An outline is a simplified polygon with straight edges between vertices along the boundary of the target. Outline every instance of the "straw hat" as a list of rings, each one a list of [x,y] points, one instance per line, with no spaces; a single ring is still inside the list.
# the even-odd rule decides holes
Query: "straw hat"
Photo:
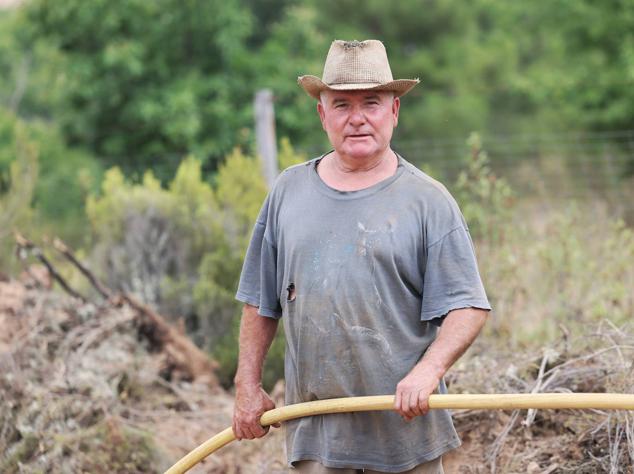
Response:
[[[322,76],[323,80],[311,75],[298,76],[298,82],[303,89],[314,98],[319,99],[320,92],[327,90],[371,90],[392,91],[398,96],[402,96],[419,83],[419,79],[404,79],[394,80],[392,75],[384,45],[379,40],[353,41],[334,40],[331,45],[326,59]]]

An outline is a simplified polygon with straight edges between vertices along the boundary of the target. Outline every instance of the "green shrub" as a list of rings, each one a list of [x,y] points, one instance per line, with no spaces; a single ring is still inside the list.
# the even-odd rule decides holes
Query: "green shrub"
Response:
[[[92,259],[111,287],[134,293],[167,315],[184,317],[186,328],[197,344],[209,351],[221,363],[220,378],[225,386],[231,385],[237,362],[237,344],[241,305],[234,297],[253,225],[267,192],[258,161],[235,149],[219,168],[213,187],[202,178],[200,162],[191,156],[182,162],[172,182],[165,189],[151,172],[147,172],[140,183],[135,184],[126,179],[118,167],[105,172],[101,195],[88,198],[87,211],[93,238]],[[270,388],[283,374],[283,336],[280,332],[271,350],[265,371],[265,385]],[[288,141],[282,141],[280,157],[285,166],[303,161],[293,150]]]
[[[511,189],[506,181],[496,176],[490,168],[488,156],[483,149],[479,135],[474,133],[469,138],[467,142],[471,151],[464,163],[464,169],[460,172],[455,187],[456,198],[460,203],[462,211],[468,224],[473,237],[480,240],[485,239],[492,243],[499,243],[503,239],[505,230],[512,212],[513,196]]]
[[[133,293],[165,312],[165,308],[178,308],[181,315],[190,318],[194,317],[192,297],[183,296],[191,292],[197,279],[198,267],[206,254],[224,246],[220,214],[212,188],[202,178],[199,161],[191,157],[183,161],[168,189],[163,188],[151,172],[146,172],[140,184],[128,182],[118,168],[113,168],[106,173],[102,188],[101,196],[88,198],[87,211],[93,234],[93,260],[111,287]]]
[[[96,160],[85,152],[71,149],[65,145],[55,127],[40,121],[26,122],[17,118],[11,111],[0,109],[0,230],[0,238],[6,238],[13,227],[28,235],[39,237],[43,235],[59,236],[73,246],[85,243],[87,222],[85,216],[84,203],[88,194],[99,181],[101,170]],[[9,238],[0,251],[0,265],[8,270],[11,243]]]
[[[32,201],[38,175],[37,145],[29,138],[25,125],[9,115],[0,113],[0,271],[10,271],[16,263],[11,257],[13,247],[12,230],[17,229],[28,230],[33,216]]]

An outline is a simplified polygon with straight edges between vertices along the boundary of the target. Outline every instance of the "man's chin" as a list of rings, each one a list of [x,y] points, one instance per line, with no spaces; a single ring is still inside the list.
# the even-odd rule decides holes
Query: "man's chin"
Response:
[[[344,150],[344,154],[354,159],[360,159],[358,160],[368,159],[373,157],[377,154],[378,150],[374,147],[368,146],[354,146],[352,147],[348,147]]]

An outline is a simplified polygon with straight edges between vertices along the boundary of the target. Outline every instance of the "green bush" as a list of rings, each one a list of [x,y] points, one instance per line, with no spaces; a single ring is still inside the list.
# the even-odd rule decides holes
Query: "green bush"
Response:
[[[136,294],[148,303],[156,306],[162,311],[171,308],[178,308],[179,313],[195,325],[191,292],[197,278],[198,267],[205,254],[224,246],[219,209],[211,186],[203,181],[199,161],[191,157],[182,162],[173,181],[166,190],[150,171],[146,172],[141,182],[137,184],[129,182],[117,167],[106,172],[100,197],[90,196],[87,203],[87,212],[93,235],[93,260],[111,287]]]
[[[102,186],[101,195],[88,198],[87,211],[92,231],[93,244],[92,257],[95,265],[111,287],[132,292],[172,317],[184,317],[186,328],[197,344],[209,351],[221,364],[220,377],[223,385],[230,386],[237,362],[237,344],[241,305],[234,298],[244,258],[254,223],[267,192],[259,162],[235,149],[219,168],[213,186],[203,180],[200,161],[191,156],[181,163],[173,180],[166,188],[148,171],[140,183],[131,183],[117,167],[107,171]],[[281,330],[271,350],[265,371],[265,385],[270,388],[283,374],[283,355],[284,341]],[[280,161],[286,166],[303,161],[304,157],[295,153],[287,139],[281,143]]]
[[[34,235],[38,238],[43,235],[58,236],[72,245],[84,244],[87,225],[85,216],[84,203],[88,194],[99,181],[101,171],[96,159],[84,152],[68,148],[63,142],[58,132],[53,126],[39,121],[25,122],[8,110],[0,109],[0,226],[2,237],[7,238],[10,231],[14,228],[28,235]],[[0,263],[4,269],[10,269],[9,259],[11,243],[7,242],[0,251]]]
[[[12,257],[13,242],[11,231],[20,229],[24,232],[30,230],[33,216],[32,200],[37,180],[38,169],[37,146],[29,137],[25,125],[7,114],[2,114],[0,109],[0,272],[11,272],[17,264]]]
[[[472,133],[467,142],[470,152],[458,177],[454,191],[458,200],[473,237],[479,240],[486,240],[493,244],[501,242],[509,219],[512,215],[513,195],[510,187],[506,181],[496,176],[490,168],[489,161],[487,154],[482,148],[481,140],[478,134]]]

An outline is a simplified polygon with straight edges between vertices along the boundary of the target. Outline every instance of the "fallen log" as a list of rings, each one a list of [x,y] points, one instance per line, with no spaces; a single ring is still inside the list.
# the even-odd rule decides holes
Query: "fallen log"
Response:
[[[141,329],[143,334],[152,340],[152,343],[160,348],[171,358],[175,368],[188,374],[194,380],[206,383],[211,386],[218,386],[218,380],[214,372],[218,369],[218,363],[211,359],[190,340],[186,335],[182,334],[178,327],[172,326],[158,313],[129,294],[120,294],[119,298],[138,313],[141,319]]]

